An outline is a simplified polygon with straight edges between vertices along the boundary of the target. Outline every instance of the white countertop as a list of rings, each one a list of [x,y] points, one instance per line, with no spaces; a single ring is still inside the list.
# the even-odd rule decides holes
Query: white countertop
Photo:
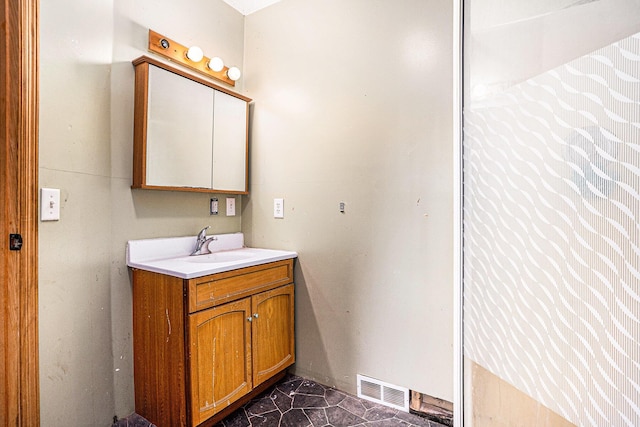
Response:
[[[297,257],[297,253],[292,251],[258,248],[250,248],[244,247],[243,233],[208,235],[215,238],[209,245],[210,254],[190,256],[195,246],[196,236],[137,240],[127,242],[126,256],[127,266],[186,279],[194,278],[208,275]]]

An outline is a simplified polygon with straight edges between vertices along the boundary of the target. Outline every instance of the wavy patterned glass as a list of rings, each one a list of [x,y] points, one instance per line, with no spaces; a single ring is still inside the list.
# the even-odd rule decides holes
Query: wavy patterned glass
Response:
[[[579,426],[640,426],[640,32],[500,92],[468,102],[464,114],[464,338],[465,355]]]

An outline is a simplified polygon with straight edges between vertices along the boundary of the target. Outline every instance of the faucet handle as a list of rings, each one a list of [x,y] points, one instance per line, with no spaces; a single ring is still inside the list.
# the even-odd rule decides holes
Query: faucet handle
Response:
[[[204,239],[204,238],[206,235],[206,230],[210,228],[210,225],[209,225],[205,227],[198,233],[198,239]]]
[[[206,226],[199,232],[196,239],[195,248],[191,254],[192,255],[197,255],[201,253],[202,246],[203,247],[208,241],[206,238],[206,230],[211,227],[210,226]]]

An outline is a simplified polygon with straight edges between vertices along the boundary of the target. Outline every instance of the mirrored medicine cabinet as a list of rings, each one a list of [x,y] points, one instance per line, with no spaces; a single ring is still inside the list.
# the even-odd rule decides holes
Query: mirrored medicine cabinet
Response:
[[[241,194],[248,194],[248,112],[251,99],[149,57],[143,56],[133,61],[135,76],[133,188],[164,190]]]

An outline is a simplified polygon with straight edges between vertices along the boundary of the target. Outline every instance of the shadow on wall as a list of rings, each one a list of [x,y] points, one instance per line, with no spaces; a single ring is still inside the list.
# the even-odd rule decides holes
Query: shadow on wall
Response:
[[[215,196],[212,194],[202,194],[185,192],[171,191],[137,190],[131,190],[131,196],[137,218],[182,218],[196,216],[202,217],[202,213],[207,213],[209,198]],[[194,230],[194,235],[196,234],[198,230]],[[167,202],[171,199],[171,203]]]
[[[296,332],[296,362],[293,368],[296,374],[330,386],[336,386],[336,384],[331,384],[334,373],[330,367],[326,352],[327,348],[324,342],[315,313],[311,293],[304,275],[300,259],[295,260],[294,271],[295,293],[295,319],[296,331],[305,330],[305,335]],[[326,375],[319,375],[318,372],[326,372]]]

